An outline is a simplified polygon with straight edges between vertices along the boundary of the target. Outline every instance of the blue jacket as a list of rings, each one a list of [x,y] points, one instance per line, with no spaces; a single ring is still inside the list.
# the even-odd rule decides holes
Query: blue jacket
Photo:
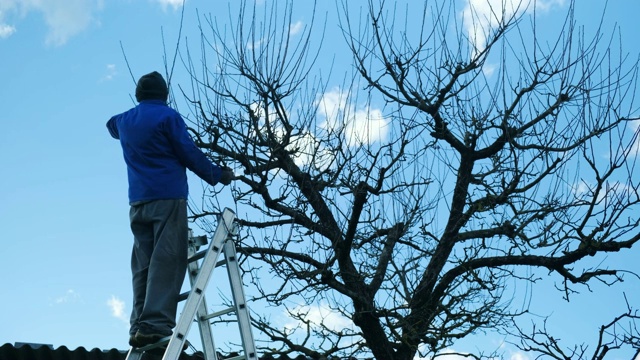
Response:
[[[185,122],[179,114],[162,100],[143,100],[135,107],[123,113],[113,116],[107,123],[107,127],[112,137],[120,140],[128,172],[129,198],[130,203],[163,199],[187,199],[188,190],[186,167],[208,183],[214,185],[220,180],[221,168],[212,163],[196,145],[189,135]]]

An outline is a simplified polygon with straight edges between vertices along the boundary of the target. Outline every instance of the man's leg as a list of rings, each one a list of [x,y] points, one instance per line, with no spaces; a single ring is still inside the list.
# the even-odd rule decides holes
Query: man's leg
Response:
[[[155,244],[149,264],[146,285],[146,295],[142,312],[139,319],[139,331],[143,334],[171,335],[176,323],[177,299],[184,281],[187,265],[188,231],[186,200],[159,200],[145,204],[145,216],[153,225]]]
[[[131,206],[130,211],[130,223],[132,232],[134,236],[134,243],[131,258],[132,283],[133,293],[133,303],[130,321],[130,335],[135,335],[139,327],[139,321],[142,314],[146,296],[148,269],[154,246],[154,235],[153,224],[149,222],[145,219],[144,204]]]

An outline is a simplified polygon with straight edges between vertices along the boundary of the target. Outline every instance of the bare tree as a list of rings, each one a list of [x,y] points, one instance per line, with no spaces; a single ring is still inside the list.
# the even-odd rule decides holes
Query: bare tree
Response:
[[[258,316],[254,324],[271,340],[265,348],[274,353],[301,352],[313,357],[371,355],[378,359],[413,359],[417,354],[436,355],[459,340],[484,330],[505,331],[520,339],[522,349],[542,353],[555,347],[552,334],[543,327],[525,331],[517,322],[528,308],[512,304],[514,284],[533,283],[550,272],[565,299],[597,280],[611,285],[622,279],[623,272],[602,261],[604,255],[630,249],[639,239],[640,177],[636,176],[638,133],[629,126],[639,116],[635,101],[638,63],[599,28],[589,37],[576,23],[573,3],[552,41],[539,35],[533,3],[514,6],[510,0],[485,12],[473,8],[457,9],[452,1],[426,1],[418,8],[371,0],[360,13],[361,2],[344,1],[337,4],[343,39],[325,39],[316,29],[318,17],[295,35],[292,2],[272,2],[265,12],[244,2],[226,28],[210,16],[199,16],[201,35],[199,60],[187,42],[181,57],[194,82],[183,92],[190,104],[197,144],[242,173],[233,189],[243,233],[239,250],[249,258],[245,263],[263,301],[286,308],[301,328],[283,329]],[[348,45],[355,73],[347,75],[336,92],[330,76],[315,69],[327,69],[324,54],[338,42]],[[354,322],[354,327],[338,327],[328,321],[313,324],[302,304],[321,303]],[[601,343],[592,346],[593,358],[599,358],[610,334],[606,331],[624,319],[637,320],[633,309],[600,332]],[[622,346],[632,345],[639,334],[633,327],[628,337],[614,337]],[[217,211],[214,204],[195,215],[199,219]],[[587,358],[588,351],[574,351],[569,357]],[[562,359],[567,353],[560,346],[552,352]],[[478,359],[484,354],[465,354]]]
[[[563,360],[568,359],[585,359],[602,360],[612,351],[620,349],[627,345],[637,349],[634,360],[640,352],[640,333],[637,327],[637,322],[640,318],[637,312],[629,308],[627,312],[615,317],[614,319],[600,327],[595,344],[591,347],[584,343],[571,346],[562,345],[559,339],[553,336],[546,326],[545,320],[540,328],[537,324],[532,324],[532,330],[525,331],[515,323],[513,327],[518,335],[520,342],[513,344],[523,351],[530,353],[537,354],[539,358],[543,358]]]

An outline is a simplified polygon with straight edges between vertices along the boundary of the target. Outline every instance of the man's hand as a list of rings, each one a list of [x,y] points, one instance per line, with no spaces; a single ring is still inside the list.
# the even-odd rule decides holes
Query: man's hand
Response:
[[[222,167],[222,171],[220,179],[220,183],[224,185],[228,185],[232,182],[231,181],[235,179],[235,175],[232,169],[231,168],[224,166],[226,167]]]

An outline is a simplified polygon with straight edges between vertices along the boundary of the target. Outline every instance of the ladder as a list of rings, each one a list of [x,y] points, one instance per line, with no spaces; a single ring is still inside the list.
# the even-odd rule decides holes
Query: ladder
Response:
[[[249,310],[246,303],[241,276],[236,254],[235,246],[232,237],[238,233],[235,221],[235,213],[226,207],[218,219],[218,224],[210,245],[206,250],[197,252],[199,247],[206,244],[206,236],[192,237],[190,232],[189,243],[189,256],[188,273],[192,290],[179,295],[179,301],[187,300],[172,335],[159,340],[157,343],[138,348],[131,347],[125,360],[140,360],[144,352],[166,346],[162,360],[178,360],[185,344],[187,334],[194,319],[198,324],[203,347],[203,352],[206,360],[218,360],[211,328],[210,320],[223,315],[232,313],[236,314],[244,353],[229,360],[257,360],[257,354],[251,328]],[[214,269],[226,264],[233,300],[233,306],[227,309],[207,314],[207,306],[204,296],[204,292]],[[224,252],[224,260],[217,261],[221,252]],[[201,264],[197,263],[202,259]]]

